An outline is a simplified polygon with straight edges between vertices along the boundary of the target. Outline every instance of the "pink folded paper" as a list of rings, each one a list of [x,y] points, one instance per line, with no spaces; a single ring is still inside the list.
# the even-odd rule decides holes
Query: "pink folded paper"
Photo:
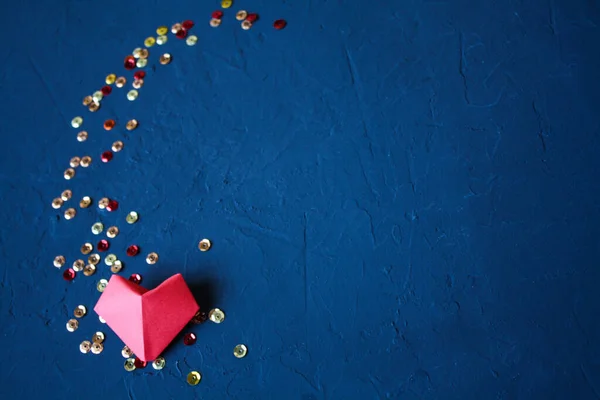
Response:
[[[181,274],[176,274],[166,280],[153,290],[149,290],[118,275],[113,275],[93,310],[105,320],[107,324],[132,351],[139,358],[144,361],[151,361],[157,358],[177,335],[195,315],[199,307]]]

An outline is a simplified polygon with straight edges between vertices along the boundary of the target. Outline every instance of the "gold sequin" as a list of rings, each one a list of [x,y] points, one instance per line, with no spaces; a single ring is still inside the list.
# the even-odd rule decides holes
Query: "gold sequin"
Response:
[[[80,157],[75,156],[70,159],[70,166],[74,168],[78,167],[80,163]]]
[[[122,150],[124,146],[124,145],[122,141],[116,141],[112,144],[112,148],[113,152],[118,152]]]
[[[67,201],[71,199],[72,197],[72,191],[68,189],[66,190],[64,190],[61,194],[61,198],[63,201]]]
[[[215,309],[210,310],[208,316],[211,321],[218,324],[219,323],[223,322],[225,318],[225,313],[221,310],[217,308],[213,308]]]
[[[80,208],[87,208],[91,205],[92,201],[92,200],[89,196],[85,196],[79,201]]]
[[[67,322],[66,327],[69,332],[74,332],[78,327],[79,322],[75,319],[71,319]]]
[[[172,59],[171,55],[168,53],[164,53],[166,54],[161,55],[159,60],[160,64],[165,65],[170,63]]]
[[[153,37],[149,37],[144,40],[144,45],[147,47],[152,47],[156,43],[156,39]]]
[[[83,305],[79,305],[75,308],[74,312],[74,316],[77,318],[81,318],[86,315],[87,311],[86,307]]]
[[[232,3],[232,0],[222,0],[221,3],[222,8],[226,9],[231,7]]]
[[[93,99],[91,95],[88,95],[83,98],[82,104],[87,107],[88,106],[93,102]]]
[[[56,268],[60,268],[61,267],[65,264],[66,260],[64,256],[60,255],[55,257],[53,263]]]
[[[64,179],[68,180],[72,179],[75,175],[75,170],[72,168],[68,168],[64,173]]]
[[[88,263],[93,265],[97,265],[100,261],[100,257],[99,254],[95,253],[93,254],[91,254],[88,258]]]
[[[209,250],[211,247],[211,243],[209,239],[202,239],[199,243],[198,248],[202,251],[204,252]]]
[[[99,104],[103,98],[104,95],[103,94],[101,91],[97,91],[92,94],[93,101],[94,103]]]
[[[85,340],[81,342],[79,348],[82,353],[86,354],[90,351],[91,347],[91,343],[89,341]]]
[[[141,58],[137,60],[136,64],[137,68],[144,68],[147,64],[147,59],[146,59]]]
[[[142,53],[142,48],[138,47],[139,48],[135,48],[132,52],[133,57],[137,59],[141,58],[140,57],[141,51]]]
[[[117,78],[115,74],[110,74],[106,76],[105,83],[108,85],[113,85],[111,84],[115,83],[116,79]]]
[[[220,19],[212,18],[210,21],[210,26],[213,27],[217,27],[221,24],[221,20]]]
[[[156,29],[156,34],[160,36],[165,35],[168,33],[168,27],[166,26],[161,26]]]
[[[196,371],[191,371],[187,376],[187,383],[193,386],[197,385],[201,381],[202,377],[200,373]]]
[[[112,226],[107,229],[107,237],[111,238],[115,238],[119,233],[119,229],[115,226]]]
[[[241,24],[242,29],[247,30],[248,30],[252,27],[252,23],[249,21],[244,20]]]
[[[103,343],[105,339],[105,336],[103,332],[97,331],[92,337],[92,342],[97,343]]]
[[[115,84],[117,88],[122,88],[126,83],[126,78],[124,77],[120,77],[116,80]]]
[[[182,25],[179,23],[174,23],[171,28],[171,32],[172,34],[176,34],[178,31],[182,29]]]
[[[133,101],[138,98],[138,94],[137,90],[130,90],[127,94],[127,98],[129,101]]]
[[[144,84],[144,80],[142,79],[138,79],[133,82],[132,87],[136,89],[140,89],[143,85]]]
[[[124,346],[121,352],[122,356],[125,358],[130,358],[133,354],[133,353],[128,346]]]
[[[162,45],[166,43],[167,43],[168,39],[169,38],[165,35],[161,35],[157,37],[156,42],[158,45]]]
[[[103,319],[102,316],[100,316],[98,317],[100,322],[104,324],[106,324],[106,320]]]
[[[97,284],[97,289],[99,292],[103,292],[106,288],[107,284],[108,286],[108,281],[105,279],[101,279]]]
[[[80,248],[82,254],[86,255],[92,252],[94,247],[93,246],[91,243],[85,243],[81,246],[81,250]]]
[[[246,356],[247,352],[247,347],[243,344],[239,344],[234,347],[233,353],[236,358],[242,358]]]
[[[159,257],[157,253],[153,252],[147,255],[146,262],[151,265],[155,264],[158,260]]]
[[[82,157],[80,162],[80,166],[86,168],[90,165],[92,160],[90,156],[86,156]]]
[[[83,123],[83,118],[79,116],[72,118],[71,124],[73,128],[79,128]]]
[[[117,273],[121,271],[123,267],[123,265],[121,261],[119,260],[115,260],[111,266],[111,272],[113,273]]]
[[[60,209],[63,204],[63,200],[60,198],[54,198],[52,202],[52,207],[55,209]]]
[[[105,209],[107,205],[108,205],[110,200],[108,198],[104,197],[105,198],[101,198],[98,203],[98,208],[101,209]]]
[[[77,139],[79,142],[83,142],[87,140],[88,136],[88,135],[87,131],[80,131],[77,135]]]
[[[85,266],[85,262],[83,260],[79,259],[77,259],[73,264],[72,266],[73,270],[77,272],[82,271]]]
[[[127,122],[126,127],[127,130],[131,131],[137,128],[138,124],[138,122],[136,119],[132,119]]]
[[[102,223],[100,222],[96,222],[98,223],[94,223],[91,228],[93,234],[97,235],[101,233],[103,231],[104,227]]]
[[[236,18],[238,21],[242,21],[245,20],[248,14],[245,10],[241,10],[236,13]]]
[[[112,266],[115,261],[117,260],[117,256],[114,254],[108,254],[105,258],[105,264],[108,266]]]
[[[92,343],[91,348],[91,352],[94,354],[100,354],[103,350],[103,344],[101,343]]]
[[[133,211],[130,211],[126,217],[126,222],[129,224],[133,224],[138,221],[139,216],[137,212]]]
[[[129,358],[125,361],[124,365],[124,369],[129,372],[131,372],[135,370],[136,369],[135,364],[135,359],[131,358]]]
[[[189,46],[194,46],[197,42],[198,38],[196,37],[198,36],[192,35],[188,37],[187,36],[186,43]]]
[[[65,211],[64,215],[64,218],[67,220],[73,219],[76,215],[76,210],[73,208],[69,208]]]
[[[95,112],[99,110],[100,109],[100,105],[99,103],[93,102],[88,106],[88,110],[91,112]]]
[[[166,363],[164,358],[162,357],[158,357],[153,361],[152,366],[155,370],[159,370],[163,369]]]
[[[87,264],[84,268],[83,272],[85,276],[89,276],[93,275],[96,271],[96,269],[95,265],[91,264]]]

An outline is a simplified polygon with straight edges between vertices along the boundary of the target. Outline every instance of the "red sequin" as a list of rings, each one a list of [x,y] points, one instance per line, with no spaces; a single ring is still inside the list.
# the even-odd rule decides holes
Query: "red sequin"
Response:
[[[276,20],[273,25],[275,29],[280,30],[286,27],[287,23],[285,20],[281,19],[277,20]]]
[[[133,257],[134,256],[138,255],[140,250],[138,245],[131,245],[127,248],[126,252],[127,256]]]
[[[258,14],[254,13],[249,13],[246,18],[246,21],[253,23],[258,19]]]
[[[184,344],[188,346],[192,345],[196,343],[196,335],[193,333],[187,333],[184,337],[183,342],[184,340]]]
[[[110,151],[106,151],[101,154],[101,160],[105,163],[106,163],[112,160],[113,156],[113,153]]]
[[[134,361],[134,364],[136,368],[145,368],[147,364],[147,362],[143,361],[137,357],[136,357]]]
[[[177,31],[176,36],[177,38],[182,39],[186,37],[187,35],[187,31],[183,29],[179,29],[181,30]]]
[[[134,79],[138,80],[143,79],[144,79],[146,75],[145,71],[143,71],[139,70],[134,73]]]
[[[63,278],[67,281],[71,281],[75,278],[76,274],[76,273],[72,268],[68,268],[70,269],[65,270],[63,274]]]
[[[106,206],[106,210],[110,212],[114,211],[118,209],[119,204],[116,200],[112,200],[111,198]]]
[[[134,69],[136,66],[136,61],[134,57],[130,55],[126,57],[124,61],[124,65],[125,69],[130,70]]]
[[[103,239],[104,240],[100,240],[97,244],[97,247],[98,251],[103,252],[109,249],[110,245],[110,244],[107,240]]]
[[[105,96],[109,95],[112,91],[112,90],[111,86],[106,85],[101,88],[102,95],[103,94]]]
[[[129,281],[134,282],[132,283],[140,284],[142,280],[142,276],[139,274],[133,274],[129,277]]]
[[[212,13],[212,18],[217,19],[221,19],[223,16],[223,12],[221,10],[217,10]]]
[[[194,25],[194,22],[190,20],[186,20],[181,23],[183,30],[187,30],[191,29]]]

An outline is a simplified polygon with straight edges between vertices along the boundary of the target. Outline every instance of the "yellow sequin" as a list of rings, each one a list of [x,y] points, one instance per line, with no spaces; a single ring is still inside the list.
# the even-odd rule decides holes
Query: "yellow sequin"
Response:
[[[116,79],[117,78],[115,74],[110,74],[106,77],[105,81],[107,85],[111,85],[111,84],[115,83]]]
[[[224,8],[226,9],[231,7],[232,5],[232,0],[222,0],[221,3],[222,8]]]
[[[156,29],[156,31],[157,35],[162,36],[167,34],[168,32],[168,27],[166,26],[161,26]]]
[[[151,47],[156,43],[156,39],[153,37],[149,37],[144,40],[144,45],[147,47]]]

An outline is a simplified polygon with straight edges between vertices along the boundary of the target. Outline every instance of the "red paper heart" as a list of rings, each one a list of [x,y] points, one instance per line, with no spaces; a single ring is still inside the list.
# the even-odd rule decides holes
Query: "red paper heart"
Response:
[[[105,320],[107,324],[117,335],[133,352],[139,358],[144,361],[155,360],[200,309],[181,274],[176,274],[166,280],[153,290],[146,289],[117,275],[112,276],[106,288],[95,306],[94,311]]]

